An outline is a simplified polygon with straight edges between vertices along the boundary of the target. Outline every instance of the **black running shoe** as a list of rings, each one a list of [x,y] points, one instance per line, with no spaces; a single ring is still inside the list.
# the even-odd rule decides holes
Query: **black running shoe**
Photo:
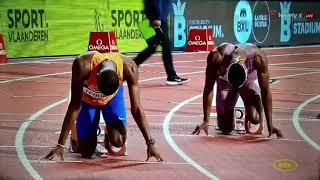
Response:
[[[167,78],[166,84],[169,85],[179,85],[187,83],[187,82],[190,80],[186,78],[182,78],[178,76],[176,76],[172,78]]]

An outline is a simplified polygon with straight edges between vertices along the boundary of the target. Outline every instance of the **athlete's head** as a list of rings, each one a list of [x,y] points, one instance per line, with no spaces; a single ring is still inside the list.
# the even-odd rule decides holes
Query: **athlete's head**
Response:
[[[100,70],[98,74],[97,84],[100,91],[102,93],[105,95],[109,95],[114,94],[117,90],[119,86],[119,79],[118,75],[116,71],[116,67],[115,62],[106,60],[102,62],[100,66]]]
[[[126,129],[125,126],[121,120],[117,119],[116,119],[111,122],[111,123],[107,125],[108,139],[109,137],[110,144],[111,144],[115,147],[121,147],[123,146],[125,142],[127,137],[126,133]]]
[[[245,65],[243,63],[236,59],[233,59],[227,70],[227,78],[230,85],[234,88],[239,88],[244,84],[247,79],[247,69]]]

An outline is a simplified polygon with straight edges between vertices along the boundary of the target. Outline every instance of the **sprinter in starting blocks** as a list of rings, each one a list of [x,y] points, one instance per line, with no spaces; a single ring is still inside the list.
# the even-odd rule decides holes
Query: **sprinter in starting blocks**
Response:
[[[207,61],[205,84],[203,94],[203,110],[204,114],[203,123],[197,126],[193,132],[193,134],[199,134],[201,130],[204,130],[207,135],[212,104],[214,84],[217,84],[216,99],[217,127],[221,130],[223,134],[229,134],[235,129],[235,113],[244,116],[245,122],[245,130],[250,134],[250,124],[261,126],[253,133],[261,133],[263,128],[262,124],[263,120],[263,109],[269,134],[268,137],[271,137],[274,133],[279,138],[284,138],[280,130],[273,125],[272,120],[272,102],[271,91],[269,87],[269,74],[267,58],[261,49],[252,44],[244,44],[236,45],[228,43],[223,43],[208,54]],[[235,108],[239,97],[239,94],[243,101],[243,108]]]
[[[142,107],[140,103],[140,90],[138,82],[138,69],[135,63],[129,58],[119,53],[100,53],[96,51],[91,51],[77,57],[74,61],[72,67],[71,92],[71,99],[63,123],[59,139],[57,144],[54,149],[50,151],[44,159],[52,159],[56,156],[63,160],[66,141],[70,131],[73,127],[76,133],[73,135],[76,149],[81,154],[83,158],[90,158],[97,151],[97,132],[100,120],[100,113],[102,112],[106,125],[105,146],[109,153],[113,150],[110,145],[121,149],[125,144],[127,138],[126,127],[127,118],[124,97],[124,87],[123,83],[126,82],[129,91],[131,110],[132,115],[140,130],[146,142],[147,150],[147,162],[151,157],[155,157],[159,161],[163,161],[155,146],[155,141],[151,135],[147,121]]]

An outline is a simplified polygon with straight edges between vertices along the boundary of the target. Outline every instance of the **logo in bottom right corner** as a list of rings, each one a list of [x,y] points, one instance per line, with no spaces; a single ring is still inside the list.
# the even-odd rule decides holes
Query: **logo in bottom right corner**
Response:
[[[278,159],[280,160],[275,160],[273,163],[273,169],[274,169],[281,172],[290,172],[296,170],[298,167],[298,163],[296,161],[288,159]]]

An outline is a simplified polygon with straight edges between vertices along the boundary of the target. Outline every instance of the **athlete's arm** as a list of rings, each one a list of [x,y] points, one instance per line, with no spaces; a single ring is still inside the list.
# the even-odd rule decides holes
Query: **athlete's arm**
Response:
[[[221,56],[217,50],[213,50],[215,51],[210,52],[208,56],[207,55],[207,60],[206,73],[205,82],[203,94],[203,123],[199,126],[197,126],[195,130],[194,129],[193,134],[199,134],[201,129],[204,130],[207,135],[208,135],[208,129],[210,114],[213,96],[213,87],[216,81],[217,77],[217,62]]]
[[[261,97],[264,110],[267,124],[269,133],[269,138],[272,134],[276,134],[278,138],[283,138],[283,136],[280,130],[273,126],[272,119],[272,98],[271,91],[269,85],[269,78],[268,61],[264,53],[259,49],[256,54],[255,56],[255,60],[257,69],[257,73],[259,85],[261,89]]]
[[[84,79],[83,71],[81,67],[82,67],[80,60],[80,58],[78,58],[74,60],[72,67],[72,71],[71,90],[71,100],[68,106],[68,107],[63,123],[60,136],[58,142],[60,144],[64,145],[65,143],[70,130],[78,116],[80,110],[81,104],[82,95]]]
[[[60,135],[58,142],[58,145],[43,159],[47,159],[49,160],[53,159],[56,154],[62,160],[64,160],[63,156],[64,152],[65,143],[70,130],[79,114],[80,109],[81,105],[82,93],[83,84],[85,75],[84,67],[84,63],[81,59],[83,58],[79,57],[74,60],[72,67],[72,71],[71,90],[71,100],[68,106],[68,107],[63,123]]]
[[[203,121],[206,122],[208,122],[210,117],[210,113],[212,104],[213,94],[213,87],[216,81],[217,77],[217,67],[216,62],[220,55],[218,51],[213,51],[208,55],[207,60],[206,73],[204,89],[203,94],[203,111],[204,117]]]
[[[138,83],[138,71],[137,67],[133,64],[129,64],[131,65],[124,65],[124,77],[127,83],[129,92],[131,108],[131,112],[143,135],[146,141],[150,139],[151,139],[151,137],[148,124],[142,107],[140,101],[140,91]]]
[[[140,90],[138,82],[139,73],[138,75],[138,69],[135,63],[131,60],[127,58],[124,61],[124,80],[126,80],[129,92],[131,108],[131,112],[133,117],[137,124],[148,146],[148,153],[147,160],[152,156],[156,157],[158,160],[162,161],[160,154],[156,151],[154,146],[154,142],[150,141],[152,139],[149,128],[148,123],[145,116],[144,111],[141,105],[140,100]]]

